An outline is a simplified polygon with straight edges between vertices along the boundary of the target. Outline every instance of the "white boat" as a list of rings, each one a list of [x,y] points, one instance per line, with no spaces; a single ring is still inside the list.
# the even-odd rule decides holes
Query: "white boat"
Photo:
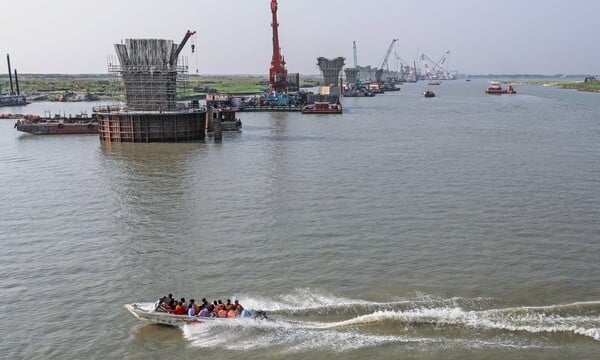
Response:
[[[264,311],[247,310],[243,310],[241,316],[234,318],[199,317],[198,316],[178,315],[159,311],[155,311],[155,303],[146,302],[148,303],[137,303],[125,304],[124,307],[136,317],[141,320],[157,324],[161,324],[175,326],[182,326],[186,324],[210,322],[215,321],[233,321],[241,319],[256,318],[263,319],[267,317]]]

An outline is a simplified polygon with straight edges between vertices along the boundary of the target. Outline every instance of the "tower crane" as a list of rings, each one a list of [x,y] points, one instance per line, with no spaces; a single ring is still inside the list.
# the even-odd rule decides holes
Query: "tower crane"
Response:
[[[273,51],[271,63],[269,71],[269,85],[272,92],[276,92],[285,93],[287,88],[287,70],[285,67],[285,62],[284,58],[281,54],[279,43],[278,32],[277,11],[278,7],[277,0],[271,0],[270,7],[271,5],[272,19],[273,43]]]
[[[398,40],[399,39],[393,39],[387,51],[383,61],[380,67],[381,70],[389,70],[388,60],[391,53],[394,45]]]

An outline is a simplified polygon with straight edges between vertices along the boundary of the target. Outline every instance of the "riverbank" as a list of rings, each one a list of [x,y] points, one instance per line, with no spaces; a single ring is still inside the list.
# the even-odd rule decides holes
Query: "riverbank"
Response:
[[[61,101],[65,102],[92,101],[118,99],[122,85],[120,78],[112,78],[106,74],[86,74],[76,75],[54,74],[20,74],[19,79],[19,88],[21,93],[26,95],[30,101]],[[213,76],[197,75],[188,75],[187,86],[178,90],[178,95],[182,98],[200,98],[212,92],[246,95],[262,93],[268,90],[268,80],[267,76],[251,75],[217,75]],[[319,85],[319,78],[314,76],[300,76],[300,87],[313,87]],[[10,87],[8,76],[4,75],[0,79],[0,89],[5,93]]]
[[[593,92],[600,92],[600,82],[583,82],[563,81],[559,80],[555,81],[543,80],[511,80],[507,82],[513,85],[529,85],[536,86],[559,87],[565,89],[572,89],[580,91]]]

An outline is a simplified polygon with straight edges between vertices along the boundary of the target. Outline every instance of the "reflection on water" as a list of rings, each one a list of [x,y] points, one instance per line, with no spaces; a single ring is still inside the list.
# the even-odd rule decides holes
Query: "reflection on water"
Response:
[[[1,291],[26,303],[46,302],[52,310],[42,322],[4,312],[0,317],[0,353],[17,358],[89,358],[100,353],[109,358],[332,358],[397,358],[399,352],[413,358],[482,358],[593,358],[598,349],[600,194],[600,144],[597,140],[600,97],[539,87],[519,88],[516,97],[484,95],[485,81],[445,82],[436,89],[436,102],[422,100],[423,84],[406,84],[401,91],[365,99],[343,99],[345,111],[341,116],[308,116],[295,113],[243,113],[244,131],[223,136],[223,141],[161,144],[102,143],[96,136],[37,136],[17,134],[12,122],[0,122],[0,228]],[[142,325],[122,308],[123,303],[152,300],[169,292],[187,298],[239,298],[245,306],[270,310],[273,323],[176,329]],[[232,341],[201,341],[214,333]],[[70,306],[59,306],[67,298]]]

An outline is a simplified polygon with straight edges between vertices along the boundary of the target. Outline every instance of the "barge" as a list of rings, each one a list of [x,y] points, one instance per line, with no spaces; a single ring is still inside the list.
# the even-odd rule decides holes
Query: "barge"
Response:
[[[96,117],[91,117],[84,113],[74,116],[62,116],[57,114],[53,117],[43,117],[36,115],[29,115],[17,120],[14,126],[18,131],[30,133],[36,135],[54,135],[77,134],[98,134],[98,121]]]

